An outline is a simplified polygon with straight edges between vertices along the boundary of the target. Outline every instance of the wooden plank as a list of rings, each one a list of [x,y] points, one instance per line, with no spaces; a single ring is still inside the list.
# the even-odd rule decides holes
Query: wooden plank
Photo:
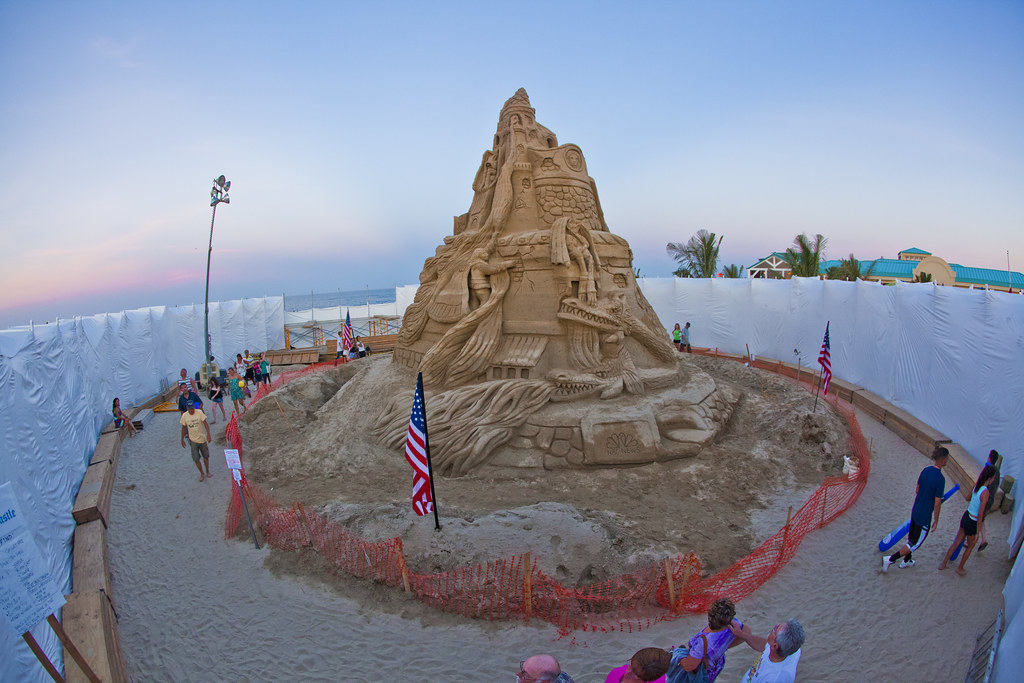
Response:
[[[74,534],[72,587],[75,592],[82,592],[92,590],[102,590],[110,599],[112,594],[107,547],[107,531],[101,519],[76,526]]]
[[[365,337],[361,338],[365,346],[370,349],[372,353],[379,353],[389,351],[393,351],[396,345],[398,337],[397,333],[380,335]]]
[[[112,605],[105,594],[99,590],[77,591],[68,596],[62,611],[61,623],[65,631],[99,678],[106,682],[120,683],[130,681],[128,670],[123,658],[117,627],[117,620]],[[68,683],[76,683],[89,680],[65,650],[65,675]]]
[[[73,517],[79,525],[99,519],[103,521],[104,525],[108,525],[110,503],[116,469],[110,460],[104,460],[88,467],[78,492],[72,512]]]
[[[852,395],[852,402],[854,406],[862,410],[877,421],[884,424],[887,408],[895,408],[892,404],[873,393],[865,389],[856,390]]]
[[[90,465],[105,461],[113,461],[115,469],[118,460],[121,448],[121,436],[117,431],[102,433],[98,440],[92,457],[90,460]]]
[[[884,423],[887,426],[894,424],[905,430],[918,434],[921,441],[929,442],[934,445],[943,444],[953,441],[949,437],[905,411],[894,407],[888,410]]]
[[[981,472],[982,467],[961,445],[954,443],[942,444],[950,453],[947,465],[943,468],[943,472],[947,479],[952,482],[960,484],[960,492],[965,500],[969,501],[976,481]]]
[[[834,377],[830,380],[829,393],[837,395],[840,399],[848,402],[852,402],[854,392],[862,390],[862,388]]]

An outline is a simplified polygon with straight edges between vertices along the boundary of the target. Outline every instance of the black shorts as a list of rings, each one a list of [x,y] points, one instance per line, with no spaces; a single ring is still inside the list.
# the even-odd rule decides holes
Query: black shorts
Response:
[[[970,517],[969,513],[965,511],[960,522],[960,527],[965,533],[965,535],[969,537],[977,534],[978,530],[977,526],[978,522]]]
[[[922,545],[928,534],[929,528],[926,526],[921,526],[911,521],[908,537],[908,545],[911,552],[915,551]]]
[[[253,369],[251,368],[247,368],[244,374],[244,379],[248,381],[254,380],[253,379]]]

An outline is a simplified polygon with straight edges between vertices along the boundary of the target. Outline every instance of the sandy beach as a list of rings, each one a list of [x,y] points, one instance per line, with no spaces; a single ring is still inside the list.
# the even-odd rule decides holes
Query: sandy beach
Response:
[[[579,633],[561,639],[554,627],[543,624],[474,622],[431,611],[399,592],[378,606],[371,601],[375,588],[332,576],[305,579],[275,571],[277,551],[256,550],[251,542],[222,539],[231,481],[223,459],[223,420],[213,426],[216,444],[211,448],[212,479],[201,483],[186,450],[180,447],[176,414],[156,414],[139,437],[125,441],[119,463],[109,533],[113,590],[125,658],[134,681],[269,681],[280,680],[441,681],[512,680],[520,660],[539,651],[555,654],[578,683],[599,681],[642,646],[672,646],[684,641],[705,623],[703,615],[690,615],[634,633]],[[938,528],[918,553],[916,567],[881,574],[877,538],[907,518],[918,472],[929,463],[926,458],[864,414],[857,414],[865,436],[873,442],[871,477],[858,503],[831,525],[806,537],[795,558],[751,597],[738,603],[738,617],[762,635],[781,620],[795,616],[808,632],[797,680],[808,681],[962,681],[977,634],[991,622],[1002,603],[1001,590],[1009,570],[1006,539],[1010,517],[996,513],[989,521],[990,547],[971,557],[966,578],[935,570],[967,504],[957,495],[944,507]],[[757,655],[743,644],[732,651],[719,681],[737,681]],[[685,525],[685,520],[666,520],[666,524]]]

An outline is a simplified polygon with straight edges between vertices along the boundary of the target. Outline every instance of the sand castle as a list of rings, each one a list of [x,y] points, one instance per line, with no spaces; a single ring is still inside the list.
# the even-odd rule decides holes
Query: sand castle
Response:
[[[664,328],[638,286],[627,241],[609,231],[581,149],[573,144],[559,144],[555,134],[537,122],[526,91],[520,88],[501,110],[492,148],[485,152],[473,183],[474,197],[468,212],[455,217],[453,232],[425,263],[415,301],[406,312],[392,362],[422,372],[429,397],[428,415],[435,470],[461,475],[483,464],[553,468],[640,464],[693,456],[714,439],[730,415],[737,397],[700,370],[683,368]],[[383,444],[397,448],[404,438],[411,398],[403,392],[383,411],[375,434]]]

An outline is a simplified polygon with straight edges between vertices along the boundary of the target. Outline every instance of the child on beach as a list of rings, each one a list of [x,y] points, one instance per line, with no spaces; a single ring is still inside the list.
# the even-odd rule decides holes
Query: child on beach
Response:
[[[269,360],[267,360],[265,351],[260,354],[260,363],[259,363],[264,384],[268,385],[269,389],[270,381],[271,368]]]
[[[228,375],[229,393],[234,406],[234,413],[239,414],[243,414],[247,409],[245,402],[244,388],[245,386],[245,380],[239,377],[238,373],[234,369],[230,369]],[[242,407],[241,413],[239,410],[239,403]]]

